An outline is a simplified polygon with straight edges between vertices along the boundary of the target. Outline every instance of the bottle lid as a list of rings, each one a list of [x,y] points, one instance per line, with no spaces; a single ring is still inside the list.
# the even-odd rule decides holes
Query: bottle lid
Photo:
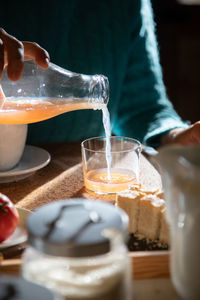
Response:
[[[111,204],[94,200],[76,199],[71,200],[61,200],[45,205],[41,207],[28,217],[27,224],[29,240],[30,245],[40,251],[47,254],[56,256],[75,257],[84,257],[103,254],[110,251],[110,240],[103,235],[104,230],[108,228],[115,229],[122,232],[125,238],[127,237],[128,217],[125,212]]]
[[[7,276],[0,276],[0,299],[15,300],[33,300],[37,299],[48,300],[56,300],[61,299],[61,298],[53,293],[48,289],[39,285],[17,277],[13,276]]]

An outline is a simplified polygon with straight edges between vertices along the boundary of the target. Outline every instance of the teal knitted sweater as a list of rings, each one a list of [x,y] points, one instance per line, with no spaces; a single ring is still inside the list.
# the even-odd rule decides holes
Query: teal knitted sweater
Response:
[[[110,86],[110,98],[108,107],[111,115],[112,128],[113,134],[135,138],[144,143],[154,146],[159,146],[160,138],[166,131],[178,127],[188,127],[177,114],[168,100],[163,82],[154,30],[150,0],[67,0],[42,0],[40,1],[15,1],[11,3],[5,1],[1,4],[0,19],[1,27],[19,39],[37,42],[49,52],[52,62],[62,67],[78,73],[89,74],[104,74],[109,78]],[[101,111],[83,110],[64,114],[45,121],[29,125],[28,136],[28,143],[79,141],[94,136],[104,135]]]

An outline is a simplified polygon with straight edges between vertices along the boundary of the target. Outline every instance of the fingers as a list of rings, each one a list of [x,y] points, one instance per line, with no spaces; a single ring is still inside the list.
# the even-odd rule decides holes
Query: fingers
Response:
[[[200,142],[200,121],[198,121],[190,126],[186,129],[182,129],[178,128],[170,131],[166,134],[162,140],[162,143],[165,144],[172,143],[186,145],[190,145],[199,144]]]
[[[198,121],[192,125],[190,131],[192,141],[194,141],[194,143],[200,143],[200,121]]]
[[[48,52],[42,48],[36,43],[28,42],[23,42],[24,51],[25,59],[26,60],[34,59],[39,66],[45,69],[49,67],[49,60],[50,60]]]
[[[3,44],[4,55],[0,55],[5,57],[5,53],[7,58],[7,62],[4,61],[4,65],[6,62],[8,66],[7,69],[8,78],[14,81],[18,80],[21,77],[23,70],[24,55],[23,44],[15,38],[7,33],[4,29],[0,29],[0,39],[2,40]]]
[[[35,43],[27,42],[20,42],[14,37],[10,35],[4,30],[0,27],[0,79],[2,75],[3,69],[7,64],[7,72],[8,78],[14,81],[19,80],[22,74],[24,65],[24,60],[34,60],[41,67],[45,69],[49,67],[49,56],[48,52]]]
[[[0,79],[1,79],[3,71],[4,65],[4,49],[3,42],[0,38]]]

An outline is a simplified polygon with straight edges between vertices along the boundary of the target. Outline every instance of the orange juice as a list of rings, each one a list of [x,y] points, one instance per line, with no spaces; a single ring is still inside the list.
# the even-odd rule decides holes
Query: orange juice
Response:
[[[110,178],[110,180],[108,180],[108,175],[107,170],[108,169],[104,168],[102,169],[90,170],[84,174],[84,181],[86,189],[97,193],[108,194],[114,194],[127,189],[132,185],[136,183],[137,183],[137,181],[135,173],[128,170],[118,169],[111,169]]]
[[[52,99],[44,98],[32,98],[28,97],[26,98],[7,98],[2,108],[0,108],[0,124],[24,124],[33,123],[45,120],[66,112],[84,109],[98,108],[100,107],[95,107],[94,103],[92,104],[87,101],[83,100],[77,100],[75,101],[67,99],[58,99],[50,98]]]

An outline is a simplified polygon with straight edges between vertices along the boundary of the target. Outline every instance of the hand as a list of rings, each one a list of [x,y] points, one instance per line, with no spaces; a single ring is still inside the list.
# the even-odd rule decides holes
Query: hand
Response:
[[[49,56],[48,52],[35,43],[29,42],[21,42],[14,37],[10,35],[4,30],[0,27],[0,79],[3,72],[4,67],[7,66],[7,74],[9,79],[13,81],[19,80],[22,74],[23,70],[24,61],[33,59],[40,67],[44,68],[48,68],[49,64]]]
[[[198,121],[190,126],[189,128],[185,129],[178,128],[170,131],[163,137],[162,142],[163,145],[166,144],[172,143],[188,145],[195,144],[199,144],[200,142],[200,121]]]

